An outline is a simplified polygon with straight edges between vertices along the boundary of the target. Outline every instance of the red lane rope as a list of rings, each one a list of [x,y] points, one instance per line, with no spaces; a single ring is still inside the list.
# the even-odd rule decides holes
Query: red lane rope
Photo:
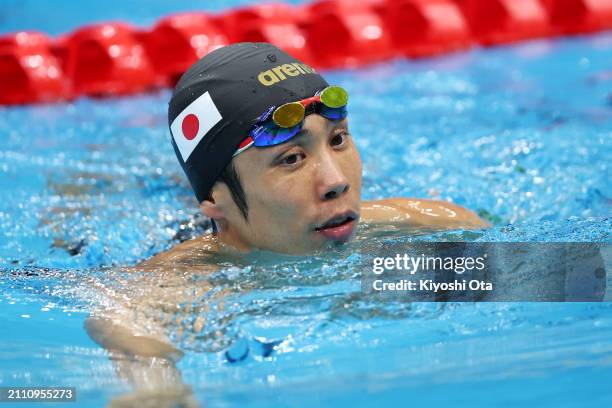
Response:
[[[342,68],[353,67],[401,56],[414,58],[430,56],[468,48],[477,45],[489,46],[537,38],[584,33],[612,29],[612,0],[368,0],[357,2],[350,0],[321,0],[306,5],[268,4],[237,8],[220,14],[196,13],[173,15],[161,19],[151,29],[139,30],[122,21],[85,26],[65,36],[53,39],[40,32],[19,32],[0,37],[0,104],[7,105],[71,100],[82,95],[97,96],[135,94],[150,89],[173,85],[183,72],[198,59],[218,47],[240,41],[264,41],[273,43],[308,64],[318,68]]]

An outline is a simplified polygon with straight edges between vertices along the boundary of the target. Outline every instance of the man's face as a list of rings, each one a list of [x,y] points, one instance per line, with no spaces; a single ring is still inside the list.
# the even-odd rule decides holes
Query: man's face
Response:
[[[330,242],[342,242],[351,240],[359,218],[362,169],[359,154],[348,130],[348,120],[331,121],[317,114],[310,114],[305,119],[302,132],[290,140],[280,145],[262,148],[252,147],[234,158],[234,165],[244,187],[248,208],[248,221],[244,220],[224,184],[218,184],[219,192],[215,201],[222,206],[225,218],[233,237],[246,246],[278,252],[297,254],[308,253],[321,248]]]

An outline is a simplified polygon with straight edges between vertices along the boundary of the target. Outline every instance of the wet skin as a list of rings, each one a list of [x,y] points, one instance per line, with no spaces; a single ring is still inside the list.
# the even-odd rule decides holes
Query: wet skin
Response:
[[[241,250],[259,249],[292,254],[305,254],[321,248],[330,240],[348,241],[352,236],[360,211],[361,175],[362,168],[358,151],[348,131],[348,121],[330,121],[318,115],[309,115],[302,130],[296,137],[280,145],[263,148],[252,147],[234,158],[234,164],[244,189],[248,205],[248,220],[243,219],[225,184],[217,183],[212,192],[213,201],[204,201],[201,207],[205,214],[215,220],[220,228],[219,240]],[[351,219],[343,228],[321,228],[335,219],[338,223]]]
[[[243,251],[259,249],[292,254],[306,254],[322,248],[330,241],[349,241],[353,236],[358,220],[372,224],[402,224],[406,226],[438,229],[461,228],[482,228],[489,225],[471,211],[447,202],[419,199],[394,198],[368,202],[360,202],[362,166],[360,157],[348,128],[348,119],[334,122],[314,113],[306,117],[302,132],[288,142],[275,146],[263,148],[252,147],[234,158],[234,164],[245,192],[248,205],[248,220],[244,219],[225,184],[217,183],[212,190],[212,200],[206,200],[200,205],[204,214],[215,220],[220,229],[218,236],[219,242]]]

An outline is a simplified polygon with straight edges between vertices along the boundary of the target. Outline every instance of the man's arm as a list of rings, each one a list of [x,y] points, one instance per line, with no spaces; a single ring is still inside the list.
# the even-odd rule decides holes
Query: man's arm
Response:
[[[89,317],[85,322],[86,331],[93,340],[106,349],[118,376],[131,385],[132,389],[130,393],[117,396],[110,401],[108,406],[113,408],[143,406],[169,406],[194,407],[198,406],[190,387],[183,383],[180,372],[176,367],[176,362],[182,357],[183,353],[167,342],[151,337],[134,334],[129,328],[120,325],[107,318]]]
[[[164,315],[173,316],[177,304],[193,301],[211,288],[200,280],[195,287],[192,279],[194,275],[208,274],[216,268],[200,264],[194,265],[187,262],[174,264],[170,261],[186,259],[188,254],[194,255],[192,245],[189,243],[181,247],[185,250],[174,252],[168,259],[145,263],[129,268],[122,268],[115,277],[105,277],[117,285],[110,285],[104,281],[95,283],[95,288],[105,294],[107,300],[104,307],[98,307],[85,322],[85,328],[91,339],[105,349],[119,377],[131,385],[132,389],[130,393],[116,397],[109,403],[109,407],[155,406],[171,406],[194,407],[198,405],[189,386],[184,384],[176,364],[183,354],[167,337],[165,327],[168,322]],[[122,275],[129,271],[127,278]]]
[[[362,222],[376,224],[397,224],[410,226],[418,228],[445,229],[479,229],[489,227],[489,223],[483,220],[473,212],[450,202],[425,199],[393,198],[362,202],[361,216]]]
[[[108,318],[91,316],[85,320],[85,328],[91,339],[110,352],[118,353],[143,357],[153,357],[165,359],[174,363],[178,361],[182,356],[182,352],[170,344],[170,342],[150,336],[137,335],[130,329],[115,322]]]

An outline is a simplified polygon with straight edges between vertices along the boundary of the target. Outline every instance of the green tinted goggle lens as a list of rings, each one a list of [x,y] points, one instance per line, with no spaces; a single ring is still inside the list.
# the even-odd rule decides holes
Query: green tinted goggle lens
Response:
[[[319,101],[328,108],[340,108],[346,106],[348,102],[348,93],[342,88],[338,86],[329,86],[314,97],[301,102],[292,102],[284,104],[277,108],[273,113],[272,118],[275,124],[280,127],[285,128],[293,127],[300,123],[304,118],[305,114],[305,105]]]
[[[330,108],[337,108],[342,107],[347,105],[348,101],[348,93],[342,88],[338,86],[330,86],[325,88],[320,95],[321,102],[326,106]]]

